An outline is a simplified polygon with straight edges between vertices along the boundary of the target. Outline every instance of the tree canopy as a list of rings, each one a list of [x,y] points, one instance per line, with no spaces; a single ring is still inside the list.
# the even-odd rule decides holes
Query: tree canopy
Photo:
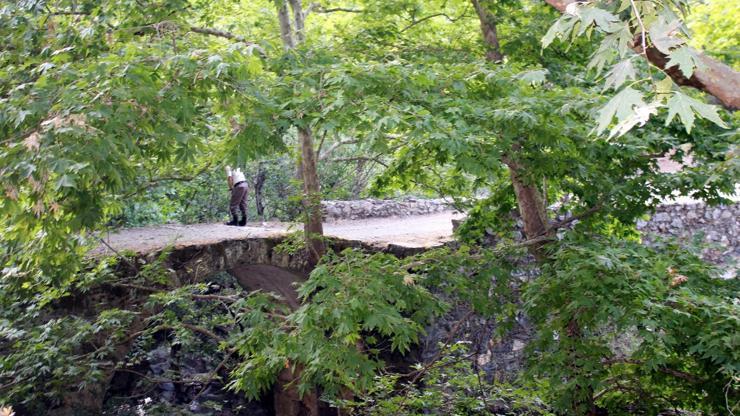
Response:
[[[554,411],[594,415],[599,408],[625,413],[638,406],[651,415],[674,405],[713,414],[736,408],[723,399],[738,397],[737,279],[721,282],[697,256],[669,243],[652,249],[639,245],[634,223],[667,198],[682,194],[714,204],[727,203],[737,184],[738,67],[736,2],[695,5],[684,0],[589,2],[510,0],[359,0],[347,2],[165,0],[161,1],[23,0],[0,5],[0,186],[1,274],[0,401],[33,411],[64,406],[65,382],[81,377],[81,389],[103,374],[105,358],[138,322],[133,311],[102,307],[96,317],[50,318],[65,298],[110,284],[118,260],[93,260],[86,253],[116,218],[132,209],[132,200],[164,184],[188,183],[228,164],[253,165],[256,172],[279,171],[285,192],[301,200],[307,253],[316,269],[300,291],[304,305],[294,313],[283,311],[262,293],[228,305],[230,326],[249,327],[219,344],[228,357],[238,357],[229,387],[256,397],[274,383],[285,362],[299,363],[301,392],[319,388],[348,409],[347,391],[365,400],[369,391],[388,393],[375,377],[383,365],[379,350],[407,352],[433,317],[452,307],[431,294],[444,289],[473,304],[478,313],[506,314],[490,305],[509,293],[517,258],[533,255],[541,276],[522,287],[522,306],[538,327],[531,378],[547,385],[546,394]],[[353,193],[389,196],[410,193],[449,197],[469,215],[457,234],[464,247],[406,261],[384,256],[325,252],[319,203],[344,176],[354,175]],[[635,331],[643,342],[624,358],[610,353],[608,331]],[[86,356],[81,369],[61,364],[101,332],[111,333],[111,343]],[[189,288],[164,288],[152,301],[161,310],[188,299]],[[661,172],[655,159],[664,155],[688,165],[678,173]],[[492,230],[506,243],[490,252],[480,241]],[[159,270],[136,282],[156,286],[165,272]],[[523,240],[510,241],[517,220],[523,225]],[[688,276],[688,283],[674,284],[676,275]],[[406,411],[404,401],[388,408]],[[137,330],[155,333],[162,325]]]

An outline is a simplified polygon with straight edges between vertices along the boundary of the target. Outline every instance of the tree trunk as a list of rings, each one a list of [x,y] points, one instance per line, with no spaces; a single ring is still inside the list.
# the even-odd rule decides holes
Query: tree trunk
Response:
[[[313,390],[300,396],[297,385],[296,384],[302,372],[301,366],[298,366],[293,372],[289,368],[283,369],[280,373],[273,393],[275,405],[275,416],[315,416],[319,414],[319,400],[317,392]]]
[[[366,160],[357,160],[355,167],[355,175],[351,190],[353,199],[359,199],[361,193],[367,184],[366,177],[364,173],[364,169],[367,162]]]
[[[294,17],[295,38],[296,38],[298,44],[302,43],[305,39],[304,24],[305,17],[303,13],[302,4],[302,0],[289,0],[291,8],[292,8]]]
[[[548,228],[548,221],[544,198],[540,190],[536,184],[526,182],[523,178],[522,168],[514,162],[507,162],[520,213],[523,223],[524,233],[527,239],[533,239],[545,236],[549,233]],[[530,250],[539,260],[543,260],[544,256],[541,252],[541,248],[545,242],[529,245]]]
[[[313,147],[313,140],[311,132],[308,128],[299,128],[298,133],[302,154],[301,162],[304,194],[303,201],[306,217],[304,225],[309,262],[311,266],[316,265],[325,252],[325,248],[323,238],[323,231],[321,205],[321,197],[319,180],[317,172],[315,153]]]
[[[281,38],[285,50],[292,50],[296,45],[295,39],[293,33],[291,26],[290,17],[286,0],[282,0],[282,3],[278,7],[278,16]]]
[[[484,42],[486,49],[486,58],[490,61],[495,63],[503,61],[503,56],[500,51],[500,47],[497,32],[496,19],[494,15],[487,10],[480,2],[485,0],[471,0],[474,7],[479,18],[481,31],[483,36]]]
[[[298,167],[303,184],[303,203],[305,216],[304,229],[309,268],[316,265],[325,252],[325,247],[323,239],[323,231],[320,187],[311,130],[307,127],[298,127],[298,135],[301,154]],[[301,399],[297,394],[297,387],[294,385],[300,376],[302,369],[296,368],[295,373],[287,371],[282,372],[277,384],[275,400],[276,406],[275,410],[278,416],[318,416],[318,395],[316,390],[309,391]],[[305,39],[304,26],[304,17],[301,0],[283,0],[278,6],[278,17],[280,25],[281,37],[285,50],[290,51]],[[288,1],[293,11],[295,34],[291,28],[290,16],[287,8]]]
[[[521,145],[515,143],[512,147],[511,155],[504,158],[504,162],[508,166],[513,187],[515,192],[520,214],[524,224],[524,233],[527,239],[532,239],[545,236],[548,232],[548,220],[543,196],[535,181],[529,183],[524,179],[526,167],[521,165],[516,159],[516,154],[521,151]],[[487,49],[486,58],[493,63],[500,62],[503,58],[500,52],[498,39],[495,24],[496,19],[489,11],[485,9],[479,0],[471,0],[478,14],[483,39]],[[531,253],[539,260],[545,260],[542,250],[543,242],[528,246]]]
[[[257,215],[262,218],[262,222],[266,220],[265,216],[264,207],[264,198],[263,191],[264,185],[266,178],[266,174],[263,163],[261,161],[258,166],[254,181],[254,186],[256,209]]]

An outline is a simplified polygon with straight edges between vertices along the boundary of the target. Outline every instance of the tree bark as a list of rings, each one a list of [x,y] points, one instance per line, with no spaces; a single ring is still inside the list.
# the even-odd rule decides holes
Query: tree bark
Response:
[[[325,252],[321,207],[321,195],[312,135],[310,127],[298,127],[298,135],[301,154],[298,168],[303,184],[303,201],[305,219],[304,224],[304,229],[309,269],[316,265]],[[275,411],[278,416],[318,416],[318,395],[315,389],[300,398],[295,384],[302,372],[302,368],[296,368],[295,372],[283,372],[278,380],[275,399],[276,405]],[[305,39],[304,32],[304,17],[302,9],[301,0],[282,0],[278,7],[278,16],[282,42],[286,51],[292,50]],[[288,10],[288,1],[293,9],[295,34],[291,28],[290,16]]]
[[[316,265],[325,252],[325,247],[323,239],[323,230],[321,206],[321,198],[320,187],[316,164],[316,157],[313,148],[313,140],[311,132],[308,128],[299,128],[298,134],[302,152],[301,164],[302,170],[304,196],[303,201],[306,217],[304,225],[309,262],[311,266]]]
[[[282,0],[282,3],[278,7],[278,16],[280,31],[281,39],[285,50],[292,50],[296,45],[295,39],[293,33],[291,26],[291,21],[286,0]]]
[[[295,37],[298,44],[302,43],[305,39],[304,25],[305,17],[302,7],[302,0],[289,0],[293,12],[294,18]]]
[[[275,416],[315,416],[319,414],[319,400],[317,392],[314,390],[306,393],[301,397],[295,384],[298,380],[303,369],[300,365],[293,371],[289,368],[285,368],[279,373],[278,380],[273,393],[275,405]]]
[[[255,199],[257,215],[262,218],[262,221],[265,221],[264,203],[264,198],[263,191],[264,185],[266,178],[266,174],[263,163],[261,161],[258,165],[257,172],[255,176],[254,183]]]
[[[527,239],[533,239],[547,235],[551,232],[549,229],[549,222],[544,202],[544,198],[539,188],[534,182],[528,183],[524,177],[524,168],[515,161],[505,157],[505,162],[509,168],[510,176],[515,193],[519,210],[523,223],[524,233]],[[539,261],[544,261],[546,257],[541,248],[547,243],[545,241],[527,246],[529,250]],[[517,151],[518,147],[513,150]]]
[[[514,143],[511,148],[511,153],[503,157],[503,161],[508,167],[519,210],[523,223],[524,233],[527,239],[534,239],[552,234],[545,204],[544,189],[540,190],[537,184],[542,183],[536,178],[526,178],[526,171],[527,167],[521,164],[516,157],[522,150],[521,143]],[[493,36],[489,36],[490,32],[488,13],[482,9],[479,0],[472,0],[478,14],[481,25],[482,34],[489,51],[486,56],[489,61],[496,62],[502,61],[500,56],[496,60],[496,55],[489,52],[498,51],[499,46],[494,27]],[[596,415],[596,408],[593,398],[594,391],[589,387],[585,388],[577,385],[576,389],[585,397],[585,403],[579,400],[572,403],[574,410],[579,410],[585,406],[588,408],[589,415]],[[538,262],[545,262],[548,258],[547,253],[543,250],[548,241],[544,240],[528,246],[528,250],[534,255]],[[572,339],[580,339],[582,335],[576,314],[569,322],[565,330],[566,336]],[[576,363],[572,359],[571,364],[577,373]]]
[[[498,38],[496,22],[495,16],[486,9],[484,5],[481,4],[481,0],[471,0],[474,7],[479,18],[481,31],[483,36],[484,42],[486,49],[486,58],[490,61],[495,63],[503,61],[503,56],[500,51],[500,46]]]
[[[524,234],[527,239],[532,239],[546,235],[548,231],[549,222],[544,204],[544,198],[541,191],[536,184],[539,181],[526,182],[525,177],[526,167],[521,165],[516,159],[516,154],[521,152],[521,144],[513,144],[510,155],[503,158],[504,163],[508,166],[512,183],[516,196],[518,206],[524,225]],[[484,43],[487,49],[486,58],[493,63],[501,62],[503,58],[500,52],[498,39],[495,28],[495,16],[485,9],[479,0],[472,0],[478,16]],[[545,241],[527,246],[529,250],[538,260],[544,260],[545,256],[542,250]]]
[[[647,59],[651,64],[664,71],[678,85],[689,86],[705,92],[717,98],[723,106],[731,110],[740,109],[740,73],[725,64],[715,60],[693,49],[692,52],[699,56],[704,68],[695,68],[694,72],[691,77],[686,77],[677,66],[665,69],[666,64],[669,58],[654,47],[648,47],[643,55],[641,42],[635,42],[632,49]],[[544,0],[559,11],[564,13],[567,5],[574,2],[574,0]]]

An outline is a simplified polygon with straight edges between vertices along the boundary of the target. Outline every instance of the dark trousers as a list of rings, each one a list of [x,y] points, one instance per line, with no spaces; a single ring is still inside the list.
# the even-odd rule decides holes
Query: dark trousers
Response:
[[[245,182],[241,182],[233,187],[231,191],[231,196],[229,208],[232,216],[236,217],[240,210],[243,218],[247,218],[247,206],[248,184]]]

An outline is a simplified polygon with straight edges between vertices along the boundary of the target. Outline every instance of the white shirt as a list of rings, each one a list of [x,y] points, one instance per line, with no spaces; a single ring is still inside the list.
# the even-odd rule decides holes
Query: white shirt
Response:
[[[241,170],[242,169],[237,168],[232,172],[232,176],[233,184],[237,184],[238,183],[246,180],[245,176]]]

